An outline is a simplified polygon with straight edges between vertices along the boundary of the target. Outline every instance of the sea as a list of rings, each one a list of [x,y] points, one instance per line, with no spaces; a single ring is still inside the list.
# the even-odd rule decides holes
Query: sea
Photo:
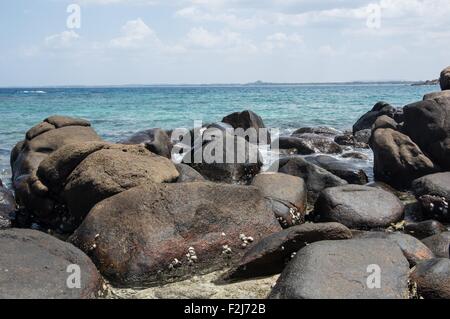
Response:
[[[291,85],[181,86],[109,87],[92,87],[72,88],[68,87],[46,88],[0,88],[0,178],[9,185],[11,173],[9,159],[11,150],[15,144],[23,139],[27,130],[47,117],[57,114],[84,118],[90,121],[97,132],[107,141],[115,142],[123,139],[138,131],[157,127],[165,129],[180,128],[192,128],[195,120],[205,123],[219,122],[224,116],[237,111],[252,110],[262,117],[266,126],[277,129],[283,134],[288,134],[298,128],[310,126],[327,126],[342,130],[350,129],[356,120],[371,108],[377,101],[385,101],[394,106],[399,107],[421,100],[424,94],[439,90],[438,86],[415,86],[403,84],[347,84]],[[366,163],[365,168],[370,173],[371,163]]]

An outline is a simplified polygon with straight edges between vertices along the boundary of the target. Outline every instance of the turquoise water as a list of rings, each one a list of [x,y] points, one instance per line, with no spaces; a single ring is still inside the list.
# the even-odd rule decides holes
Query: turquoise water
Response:
[[[384,100],[395,106],[403,106],[421,99],[425,93],[438,90],[437,86],[384,85],[317,85],[283,86],[189,87],[104,88],[28,88],[0,89],[0,178],[4,179],[10,176],[9,159],[10,151],[14,144],[23,138],[28,129],[50,115],[56,114],[80,117],[90,120],[93,126],[102,137],[110,141],[116,141],[128,136],[139,130],[155,127],[167,128],[184,127],[192,127],[194,119],[209,122],[220,121],[226,114],[250,108],[263,118],[266,126],[278,128],[283,132],[306,126],[326,125],[341,129],[348,129],[359,117],[370,109],[377,101]]]

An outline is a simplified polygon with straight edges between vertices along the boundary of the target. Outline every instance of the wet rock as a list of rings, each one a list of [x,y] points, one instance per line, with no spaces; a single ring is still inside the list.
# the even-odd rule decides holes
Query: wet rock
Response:
[[[347,184],[347,182],[317,165],[313,164],[298,156],[289,156],[291,157],[282,158],[271,166],[270,171],[277,171],[286,174],[300,177],[305,181],[308,192],[308,202],[314,203],[317,198],[319,193],[325,188]]]
[[[446,198],[437,196],[429,195],[423,195],[418,199],[421,205],[423,215],[427,218],[430,218],[447,223],[450,222],[450,217],[449,204]]]
[[[369,159],[370,158],[366,155],[362,153],[358,152],[349,152],[342,154],[343,159],[344,158],[348,158],[361,160],[368,161]]]
[[[297,138],[302,141],[305,146],[303,150],[300,145],[297,148],[300,154],[322,153],[331,154],[339,154],[343,152],[342,147],[335,142],[333,138],[327,136],[316,134],[309,133],[297,134],[293,133],[291,137]],[[295,143],[301,143],[297,140],[289,140],[290,142],[295,141]],[[291,148],[290,146],[285,148]],[[309,150],[313,152],[309,152]],[[279,142],[282,143],[282,141]]]
[[[220,137],[213,137],[210,141],[199,147],[193,149],[184,156],[183,163],[188,164],[197,171],[205,178],[211,181],[230,183],[241,183],[245,184],[249,183],[256,174],[258,174],[262,165],[261,156],[256,145],[249,143],[242,137],[225,134]]]
[[[430,237],[428,237],[422,240],[423,243],[434,253],[436,257],[441,258],[450,258],[449,252],[450,240],[450,232],[444,232],[437,235],[434,235]]]
[[[382,182],[377,181],[375,182],[371,182],[366,184],[366,186],[377,188],[391,193],[394,194],[398,194],[398,191],[391,186],[387,184]]]
[[[320,126],[318,127],[304,127],[297,130],[293,132],[293,135],[299,135],[307,133],[309,134],[313,134],[329,136],[334,136],[340,134],[341,134],[341,132],[331,127]]]
[[[266,128],[263,122],[262,118],[252,111],[247,110],[242,112],[236,112],[226,116],[222,120],[222,122],[231,125],[235,129],[241,128],[247,130],[251,128],[256,130],[258,137],[258,143],[262,143],[264,141],[259,138],[260,130]],[[271,141],[270,135],[267,131],[267,135],[261,133],[261,137],[263,135],[265,142],[270,145]]]
[[[413,180],[422,176],[436,172],[440,169],[431,161],[409,137],[399,132],[389,129],[377,129],[373,134],[370,143],[370,145],[374,153],[374,176],[377,181],[382,181],[397,188],[408,188]]]
[[[433,220],[428,220],[426,221],[406,224],[404,228],[405,232],[419,239],[422,239],[436,235],[447,231],[447,229],[444,225],[437,221]]]
[[[377,102],[372,109],[361,117],[353,126],[353,132],[354,134],[359,131],[370,129],[372,128],[372,126],[378,118],[383,115],[386,115],[393,118],[396,110],[393,106],[385,102]]]
[[[448,67],[442,71],[440,75],[440,85],[442,90],[450,90],[450,67]]]
[[[305,157],[307,161],[325,169],[335,175],[345,180],[350,184],[356,184],[363,185],[368,183],[368,178],[366,174],[363,170],[359,168],[355,165],[347,161],[342,161],[330,156],[322,155],[315,156],[311,156]]]
[[[2,256],[0,260],[0,298],[15,299],[80,299],[96,298],[102,291],[103,281],[91,260],[85,254],[75,247],[46,234],[34,230],[18,229],[0,230],[0,249]],[[69,288],[67,283],[77,283],[69,280],[70,275],[76,273],[70,265],[78,265],[81,277],[80,288]]]
[[[141,286],[164,283],[220,269],[226,268],[228,264],[239,260],[245,251],[242,246],[242,236],[251,237],[256,241],[282,229],[257,188],[249,186],[230,185],[205,182],[195,183],[149,184],[131,189],[109,198],[96,205],[73,235],[70,241],[89,254],[103,275],[119,286]]]
[[[306,185],[303,179],[295,176],[278,173],[263,173],[256,175],[252,182],[252,185],[258,188],[263,196],[268,199],[268,201],[277,217],[281,221],[284,226],[291,226],[297,224],[303,223],[305,219],[306,208],[307,204],[307,192]]]
[[[363,147],[368,148],[368,146],[372,132],[372,130],[370,129],[363,129],[365,130],[361,130],[354,133],[354,136],[355,140],[358,144],[355,145],[366,145]]]
[[[443,222],[450,222],[450,213],[448,205],[450,201],[450,172],[445,172],[425,176],[414,181],[412,187],[414,194],[418,197],[423,209],[424,214],[429,218],[436,219]]]
[[[10,219],[10,215],[15,212],[16,208],[16,205],[13,193],[4,186],[3,185],[1,179],[0,181],[0,229],[7,228],[9,228],[11,225]]]
[[[358,141],[356,137],[350,132],[344,133],[346,134],[335,136],[334,140],[337,144],[345,146],[351,146],[357,148],[367,148],[369,147],[367,143],[368,142],[362,142]]]
[[[175,164],[176,168],[180,174],[177,180],[177,183],[194,182],[201,181],[205,181],[204,177],[201,174],[191,167],[185,164]]]
[[[412,236],[404,234],[397,232],[393,233],[387,232],[362,232],[354,236],[354,238],[360,238],[369,239],[378,238],[390,240],[397,244],[412,267],[421,262],[427,260],[434,258],[434,255],[430,249],[424,244],[419,240]]]
[[[380,189],[366,186],[354,185],[345,185],[336,187],[328,188],[322,191],[315,205],[315,218],[320,221],[327,222],[337,222],[353,229],[363,229],[386,228],[391,224],[397,222],[402,218],[404,210],[404,206],[398,198],[393,194]]]
[[[276,274],[281,272],[298,250],[314,242],[325,240],[340,240],[353,238],[351,232],[347,227],[337,223],[324,223],[316,224],[308,223],[301,225],[292,227],[264,238],[250,248],[240,261],[238,265],[225,276],[225,280],[245,279]]]
[[[120,142],[122,144],[134,145],[135,144],[141,144],[145,146],[148,150],[155,154],[169,158],[171,158],[171,153],[173,145],[169,136],[165,131],[159,128],[149,129],[150,130],[141,131],[136,133],[130,137]]]
[[[450,299],[450,259],[444,258],[438,258],[419,263],[413,271],[411,275],[411,280],[417,284],[418,295],[426,299]]]
[[[405,299],[409,298],[408,283],[409,265],[398,246],[389,240],[381,239],[352,239],[339,241],[323,241],[314,243],[300,250],[291,262],[286,266],[271,293],[270,298],[279,299]],[[381,283],[377,289],[373,289],[368,283],[376,285],[376,281],[369,281],[369,276],[378,270],[382,271]]]
[[[429,158],[444,170],[450,170],[450,98],[434,98],[436,99],[422,101],[405,106],[404,109],[405,115],[404,130],[409,137],[418,145],[423,152],[427,154]]]
[[[276,141],[275,140],[274,145],[278,145],[278,148],[288,154],[291,155],[295,154],[306,155],[315,153],[315,149],[310,146],[307,142],[302,139],[295,137],[281,137]]]
[[[450,91],[448,90],[445,91],[435,92],[424,95],[423,100],[432,100],[438,98],[450,98]]]
[[[397,130],[398,128],[398,123],[392,118],[388,116],[384,115],[379,117],[378,117],[372,127],[372,131],[375,131],[382,128],[384,129],[388,128],[393,130]]]

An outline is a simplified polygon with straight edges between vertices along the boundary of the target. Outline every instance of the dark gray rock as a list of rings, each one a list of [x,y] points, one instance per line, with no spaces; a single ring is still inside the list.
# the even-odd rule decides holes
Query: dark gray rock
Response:
[[[386,115],[393,118],[396,110],[393,106],[385,102],[377,102],[372,109],[361,117],[353,126],[353,133],[355,134],[356,132],[368,129],[371,129],[377,118],[383,115]]]
[[[378,238],[390,240],[397,244],[412,267],[421,262],[427,260],[434,258],[434,255],[430,249],[424,244],[419,240],[409,235],[397,232],[393,233],[387,232],[361,232],[354,235],[354,238],[360,238],[369,239]]]
[[[2,257],[0,261],[0,299],[84,299],[95,298],[102,293],[103,281],[94,265],[86,255],[74,246],[49,235],[34,230],[18,229],[11,229],[7,230],[0,230],[0,249]],[[69,288],[67,284],[69,276],[74,273],[70,265],[76,265],[80,266],[81,284],[80,288]]]
[[[313,134],[329,136],[333,136],[341,134],[341,132],[331,127],[320,126],[318,127],[304,127],[297,130],[293,132],[293,135],[299,135],[307,133],[309,134]]]
[[[444,172],[442,173],[438,173],[425,176],[418,179],[413,182],[412,187],[413,191],[416,196],[431,195],[443,197],[450,201],[450,172]]]
[[[409,298],[408,283],[409,265],[398,246],[389,240],[381,239],[353,239],[338,241],[323,241],[314,243],[300,250],[291,262],[286,266],[271,293],[269,298],[280,299],[405,299]],[[370,280],[370,276],[375,274],[376,269],[369,267],[375,264],[381,271],[381,280],[379,288],[367,285],[375,282]]]
[[[177,180],[177,183],[196,182],[201,181],[205,181],[205,179],[201,174],[191,167],[185,164],[175,164],[176,168],[180,174]]]
[[[440,85],[442,90],[450,90],[450,67],[447,67],[441,72],[440,77]]]
[[[368,183],[368,178],[366,174],[363,170],[359,168],[355,165],[348,161],[343,161],[335,158],[331,156],[323,155],[318,155],[316,156],[312,156],[304,157],[307,161],[323,168],[335,175],[345,180],[350,184],[356,184],[363,185]]]
[[[305,146],[298,145],[297,147],[299,155],[300,154],[322,153],[329,154],[339,154],[343,152],[342,147],[335,142],[333,138],[328,136],[310,133],[296,134],[295,133],[290,136],[299,139]],[[287,140],[291,143],[295,142],[294,145],[300,143],[298,140]],[[284,142],[281,139],[280,142],[283,145]],[[290,149],[293,147],[284,147]]]
[[[173,145],[170,138],[167,133],[163,130],[159,128],[148,129],[150,130],[141,131],[136,133],[130,137],[120,142],[120,144],[125,144],[130,145],[141,144],[145,146],[148,150],[155,154],[169,158],[171,158],[171,153]]]
[[[334,140],[337,144],[345,146],[351,146],[357,148],[369,148],[369,146],[366,142],[362,141],[358,141],[358,137],[357,139],[351,132],[344,133],[346,134],[335,136]],[[363,132],[365,131],[360,131]]]
[[[3,185],[1,179],[0,182],[0,229],[5,228],[9,228],[11,225],[10,219],[10,215],[15,212],[16,208],[16,205],[14,197],[12,192],[9,190]]]
[[[231,125],[235,130],[240,128],[244,130],[255,129],[259,137],[260,133],[260,129],[264,129],[266,128],[263,122],[262,118],[252,111],[247,110],[242,112],[236,112],[226,116],[222,120],[222,122]],[[263,135],[266,143],[271,144],[271,138],[269,132],[266,134],[261,134],[262,137]],[[258,136],[258,144],[263,142]]]
[[[422,239],[433,236],[447,231],[447,229],[444,225],[437,221],[433,220],[428,220],[426,221],[406,224],[404,228],[405,232],[421,240]]]
[[[352,232],[346,227],[337,223],[324,223],[316,224],[309,223],[292,227],[264,238],[252,246],[249,249],[240,261],[238,265],[225,276],[225,280],[245,279],[276,274],[281,272],[297,251],[311,243],[324,240],[340,240],[352,238]]]
[[[319,193],[325,188],[347,184],[347,182],[317,165],[313,164],[298,156],[291,156],[289,157],[283,158],[276,162],[270,169],[270,171],[276,171],[290,175],[297,176],[303,179],[306,184],[308,192],[308,202],[314,203],[317,198]]]
[[[341,157],[346,158],[355,159],[360,160],[369,161],[369,157],[365,154],[358,152],[347,152],[341,155],[343,156]]]
[[[372,131],[374,131],[381,128],[388,128],[393,130],[397,130],[398,128],[398,123],[392,118],[388,116],[384,115],[379,117],[378,117],[376,121],[374,123],[372,127]]]
[[[350,228],[355,229],[364,229],[385,228],[401,220],[404,210],[404,206],[396,196],[389,192],[372,187],[356,185],[346,185],[336,187],[328,188],[322,191],[316,203],[314,212],[316,220],[327,222],[336,222],[341,223]]]
[[[445,232],[429,237],[426,238],[421,241],[434,253],[436,257],[441,258],[450,258],[449,252],[450,240],[450,232]]]
[[[436,99],[422,101],[405,106],[404,109],[405,115],[404,130],[408,136],[412,139],[429,158],[444,170],[450,170],[450,98],[434,98]]]
[[[423,100],[432,100],[438,98],[450,98],[450,90],[446,90],[446,91],[435,92],[424,95]]]
[[[438,258],[419,263],[413,271],[411,275],[411,280],[417,284],[417,291],[420,296],[426,299],[450,299],[450,259],[446,258]]]

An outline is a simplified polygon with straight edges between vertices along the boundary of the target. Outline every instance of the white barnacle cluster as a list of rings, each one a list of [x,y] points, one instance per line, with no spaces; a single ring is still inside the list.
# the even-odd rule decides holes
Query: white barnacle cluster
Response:
[[[232,249],[227,245],[223,245],[222,248],[222,254],[225,255],[230,256],[232,252]]]
[[[182,262],[180,261],[176,258],[174,258],[174,259],[169,265],[169,270],[174,270],[172,269],[178,268],[182,266]]]
[[[242,242],[241,244],[241,248],[245,249],[248,245],[254,241],[253,237],[247,236],[244,234],[240,234],[240,236],[239,237]]]
[[[191,265],[197,262],[198,258],[196,254],[195,249],[193,247],[189,247],[188,249],[188,253],[186,255],[188,262],[189,265]]]
[[[300,224],[302,221],[302,216],[299,210],[293,207],[291,207],[289,212],[292,218],[292,223],[295,225]]]

